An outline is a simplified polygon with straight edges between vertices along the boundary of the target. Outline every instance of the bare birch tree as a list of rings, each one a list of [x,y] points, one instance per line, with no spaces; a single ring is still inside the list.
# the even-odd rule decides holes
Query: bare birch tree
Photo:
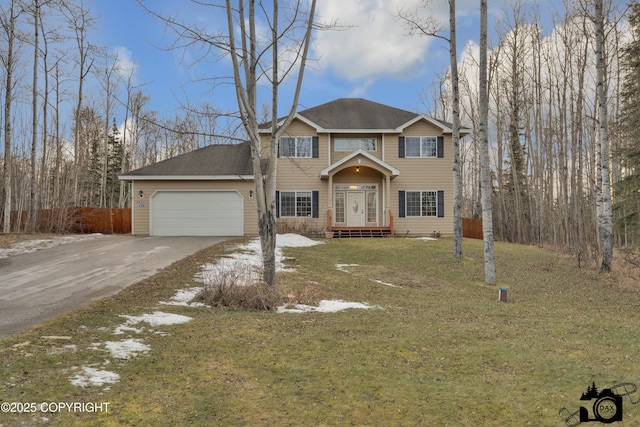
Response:
[[[262,252],[263,272],[263,283],[275,291],[276,281],[275,249],[276,245],[276,182],[279,138],[291,122],[296,112],[306,64],[314,21],[316,0],[312,0],[306,20],[306,29],[297,52],[296,62],[299,66],[295,92],[286,118],[280,122],[278,115],[280,101],[279,86],[291,69],[280,71],[280,42],[285,36],[291,24],[286,26],[283,33],[279,26],[279,1],[274,0],[272,13],[268,18],[271,32],[268,47],[262,52],[258,52],[259,36],[256,28],[255,1],[248,1],[248,15],[245,10],[244,0],[240,0],[236,8],[232,7],[230,0],[226,0],[226,7],[229,43],[229,52],[232,60],[237,100],[242,122],[249,137],[254,175],[258,213],[258,226]],[[262,69],[268,68],[261,59],[269,48],[271,52],[271,74],[270,78],[271,90],[271,140],[269,150],[266,154],[260,138],[257,86]],[[299,14],[303,2],[299,1],[294,5],[295,15]],[[239,25],[241,39],[237,45],[235,33]]]
[[[463,258],[462,202],[462,175],[460,159],[460,103],[459,74],[457,62],[456,8],[455,0],[449,0],[449,37],[442,36],[443,26],[432,15],[427,17],[421,16],[418,10],[410,11],[402,10],[398,12],[399,18],[404,21],[412,33],[438,38],[444,40],[449,44],[450,62],[451,103],[452,117],[452,138],[453,156],[452,165],[454,186],[453,191],[454,208],[453,212],[454,234],[453,254],[458,260]],[[423,0],[422,6],[425,10],[430,8],[430,0]]]
[[[90,10],[84,5],[84,0],[81,0],[79,5],[64,4],[63,11],[71,30],[75,33],[75,38],[77,49],[77,60],[76,60],[78,80],[77,79],[78,86],[74,120],[75,124],[74,131],[74,160],[73,198],[74,204],[77,204],[79,173],[81,165],[85,159],[82,157],[83,149],[81,145],[79,124],[83,107],[84,87],[85,81],[87,76],[91,70],[94,61],[90,56],[92,49],[88,42],[88,29],[95,24],[95,20],[91,15]]]
[[[0,23],[7,41],[6,53],[0,57],[5,68],[4,121],[4,139],[3,188],[2,198],[3,216],[3,233],[9,233],[11,230],[12,189],[11,174],[12,156],[11,158],[12,142],[12,106],[14,97],[13,92],[15,83],[13,79],[16,65],[16,22],[21,12],[15,0],[11,0],[7,11],[1,6],[0,13]]]
[[[605,38],[604,25],[603,0],[595,0],[595,47],[596,59],[598,112],[599,132],[600,170],[601,177],[600,200],[601,208],[598,214],[598,220],[601,242],[602,263],[600,268],[601,272],[610,272],[612,267],[613,253],[613,244],[610,179],[610,157],[607,102],[608,98],[605,77],[605,56],[603,51]]]
[[[480,116],[479,120],[480,142],[481,180],[482,215],[483,225],[485,280],[486,284],[497,284],[495,263],[492,205],[492,198],[493,188],[490,168],[488,138],[488,81],[487,77],[488,63],[487,59],[488,53],[487,10],[487,0],[480,0],[480,47],[479,70],[479,100]]]
[[[176,43],[172,48],[195,48],[204,47],[204,52],[198,51],[199,58],[204,58],[214,50],[230,56],[233,70],[232,79],[238,106],[238,114],[249,141],[254,175],[255,193],[258,215],[258,229],[262,251],[263,271],[262,280],[267,287],[275,292],[276,282],[275,248],[276,242],[276,184],[279,138],[293,119],[297,109],[314,23],[316,1],[294,0],[287,2],[288,10],[284,13],[280,11],[280,1],[274,0],[270,12],[264,3],[253,0],[226,0],[223,5],[215,2],[197,1],[192,2],[211,11],[223,9],[226,19],[226,30],[222,33],[179,22],[174,18],[168,18],[149,9],[142,0],[137,1],[147,12],[160,19],[173,29],[181,43]],[[268,146],[262,145],[259,125],[261,121],[258,80],[268,81],[271,98],[271,113],[270,142]],[[297,73],[295,91],[284,120],[277,117],[282,104],[279,89],[284,80]],[[218,82],[230,76],[216,76],[211,79]],[[286,22],[281,27],[280,19],[286,15]],[[281,49],[283,43],[287,43],[286,49]],[[259,27],[267,29],[263,32],[259,31]],[[263,21],[258,17],[257,13],[262,15]],[[309,9],[305,11],[305,5],[309,5]]]

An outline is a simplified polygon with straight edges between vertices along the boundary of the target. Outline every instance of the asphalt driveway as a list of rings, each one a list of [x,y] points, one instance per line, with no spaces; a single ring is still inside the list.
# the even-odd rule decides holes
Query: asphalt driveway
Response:
[[[6,258],[0,258],[0,338],[8,336],[72,310],[82,307],[93,301],[116,293],[126,287],[153,274],[174,262],[205,248],[226,240],[221,237],[144,237],[105,235],[93,239],[79,241]]]

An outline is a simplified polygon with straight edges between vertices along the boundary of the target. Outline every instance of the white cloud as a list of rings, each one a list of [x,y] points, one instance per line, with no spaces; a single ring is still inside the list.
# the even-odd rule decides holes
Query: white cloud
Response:
[[[128,79],[133,76],[135,76],[138,69],[138,64],[133,60],[131,51],[125,47],[119,46],[114,48],[115,65],[115,69],[122,79],[126,81]]]
[[[395,17],[400,9],[411,10],[421,6],[422,0],[325,0],[319,2],[317,16],[322,22],[331,22],[337,20],[338,24],[347,28],[343,30],[320,31],[316,33],[315,46],[315,55],[319,58],[320,68],[333,70],[337,75],[351,81],[376,79],[382,76],[401,78],[420,74],[428,58],[427,54],[433,39],[428,37],[409,37],[406,27]],[[446,18],[446,8],[443,13],[434,11],[439,16]],[[444,7],[448,8],[447,4],[443,1]]]

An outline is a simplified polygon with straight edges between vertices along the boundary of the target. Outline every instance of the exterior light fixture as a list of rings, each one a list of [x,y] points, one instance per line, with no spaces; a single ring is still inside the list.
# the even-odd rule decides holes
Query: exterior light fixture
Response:
[[[253,190],[250,190],[249,193],[249,197],[252,198],[253,198]]]
[[[139,196],[141,199],[144,198],[144,193],[141,189],[139,192]]]
[[[359,173],[360,172],[360,168],[358,165],[356,168],[356,173]]]

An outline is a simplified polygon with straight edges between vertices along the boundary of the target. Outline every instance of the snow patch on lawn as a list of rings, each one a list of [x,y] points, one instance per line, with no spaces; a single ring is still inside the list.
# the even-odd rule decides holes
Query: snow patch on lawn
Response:
[[[399,288],[399,286],[391,284],[392,283],[387,283],[379,280],[373,279],[369,279],[370,281],[387,286],[392,287]]]
[[[201,273],[195,279],[208,285],[215,282],[219,276],[227,276],[232,275],[235,282],[237,285],[256,283],[260,278],[260,272],[262,268],[262,255],[260,241],[257,237],[248,243],[237,247],[239,251],[221,258],[214,264],[205,264]],[[325,243],[313,240],[297,234],[289,233],[287,234],[278,234],[276,237],[276,248],[275,252],[276,260],[276,267],[277,271],[294,271],[294,269],[286,267],[283,263],[285,258],[282,253],[282,248],[289,247],[309,247]]]
[[[105,236],[100,233],[95,233],[93,234],[78,235],[50,238],[52,239],[46,239],[28,240],[12,244],[9,248],[0,248],[0,258],[5,258],[22,254],[32,253],[38,250],[50,248],[61,245],[86,240],[91,240]]]
[[[151,347],[143,343],[141,339],[128,339],[120,341],[108,341],[104,343],[105,348],[107,349],[113,358],[126,360],[137,356],[141,353],[146,354],[150,351]],[[100,346],[100,344],[94,345],[94,349]]]
[[[178,306],[201,307],[206,306],[206,304],[198,302],[191,302],[199,292],[204,289],[201,287],[191,287],[193,288],[182,289],[177,291],[175,295],[167,302],[163,301],[160,301],[159,304],[168,305]]]
[[[127,318],[127,321],[115,328],[113,335],[120,335],[126,332],[142,333],[146,328],[136,328],[132,326],[143,322],[148,324],[153,327],[186,323],[192,319],[191,317],[175,314],[157,311],[152,313],[138,316],[121,315],[121,317]],[[149,352],[152,348],[143,342],[143,339],[134,338],[130,338],[119,341],[108,341],[104,343],[93,343],[91,348],[95,350],[101,350],[104,348],[114,359],[127,360]],[[115,382],[119,380],[119,375],[108,371],[103,371],[88,367],[82,367],[83,373],[70,378],[71,384],[83,387],[91,385],[96,386],[100,386],[107,382]]]
[[[121,324],[115,328],[113,334],[116,335],[122,335],[128,332],[139,334],[143,332],[145,328],[137,328],[130,326],[126,324]]]
[[[116,327],[113,333],[115,335],[121,335],[127,332],[132,332],[138,334],[143,332],[146,328],[137,328],[132,326],[144,322],[153,327],[186,323],[192,319],[191,317],[170,313],[168,313],[157,311],[149,314],[145,314],[138,316],[120,315],[120,316],[128,319],[126,322]]]
[[[96,386],[101,386],[107,384],[114,384],[120,380],[120,376],[116,373],[89,367],[81,367],[81,373],[70,378],[71,384],[79,387]]]
[[[336,264],[337,271],[338,270],[346,273],[350,273],[352,272],[347,269],[347,267],[357,267],[360,265],[358,264]],[[369,281],[391,287],[398,288],[400,287],[393,284],[374,279],[369,278]]]
[[[420,238],[415,238],[415,240],[431,241],[435,241],[439,240],[437,238],[429,237],[418,237]]]
[[[358,264],[336,264],[336,268],[340,271],[348,273],[352,273],[350,271],[345,268],[350,267],[356,267],[360,265]]]
[[[318,307],[301,304],[288,305],[277,307],[277,313],[305,313],[310,312],[333,313],[349,309],[367,309],[374,308],[367,304],[352,302],[347,302],[339,300],[322,300]]]
[[[126,326],[131,325],[135,325],[142,322],[148,323],[151,327],[180,324],[193,320],[193,318],[177,314],[161,312],[162,311],[157,311],[150,314],[145,314],[138,316],[120,315],[120,316],[128,319],[125,323]]]

